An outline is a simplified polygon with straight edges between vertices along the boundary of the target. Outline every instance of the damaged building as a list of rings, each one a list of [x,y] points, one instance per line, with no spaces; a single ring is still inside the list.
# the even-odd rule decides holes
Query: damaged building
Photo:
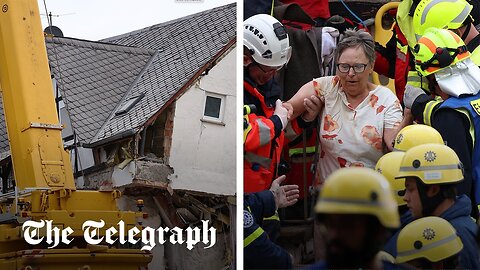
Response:
[[[201,220],[208,220],[217,230],[217,244],[208,250],[197,245],[191,253],[182,245],[157,246],[152,251],[154,257],[149,269],[184,269],[193,264],[199,265],[197,269],[222,269],[234,264],[235,244],[235,170],[236,36],[236,4],[230,4],[100,41],[92,41],[60,37],[46,37],[46,44],[59,116],[64,128],[62,132],[65,148],[69,148],[77,189],[105,190],[120,189],[123,193],[118,206],[123,210],[136,210],[136,199],[144,199],[144,210],[148,215],[143,225],[153,227],[163,226],[184,228],[201,224]],[[2,108],[0,135],[0,169],[3,193],[13,188],[11,160]]]

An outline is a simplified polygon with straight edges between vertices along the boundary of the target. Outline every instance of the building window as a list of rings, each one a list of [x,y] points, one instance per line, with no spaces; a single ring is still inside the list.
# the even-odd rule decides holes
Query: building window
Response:
[[[142,93],[140,95],[133,97],[125,101],[118,109],[115,113],[115,115],[120,115],[125,114],[139,102],[145,95],[146,94]]]
[[[224,124],[223,121],[223,116],[225,101],[225,95],[223,95],[212,93],[206,92],[206,96],[205,100],[204,111],[202,120],[209,122]]]

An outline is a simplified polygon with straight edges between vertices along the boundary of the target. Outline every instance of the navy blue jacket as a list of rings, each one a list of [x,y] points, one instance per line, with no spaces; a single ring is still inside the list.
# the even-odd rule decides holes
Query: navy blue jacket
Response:
[[[271,191],[268,190],[244,195],[244,269],[292,269],[292,263],[290,255],[283,249],[271,241],[260,226],[263,218],[273,216],[276,210],[275,201],[274,197]]]
[[[462,195],[457,197],[454,204],[439,216],[449,222],[454,227],[464,246],[460,254],[460,267],[466,269],[480,269],[480,262],[477,250],[476,236],[477,234],[477,226],[470,216],[471,210],[471,201],[467,195]],[[383,250],[396,258],[397,253],[397,240],[399,232],[399,230],[389,241]],[[408,220],[412,221],[414,219],[405,219]],[[405,214],[410,213],[408,210]],[[403,228],[406,224],[402,224]]]

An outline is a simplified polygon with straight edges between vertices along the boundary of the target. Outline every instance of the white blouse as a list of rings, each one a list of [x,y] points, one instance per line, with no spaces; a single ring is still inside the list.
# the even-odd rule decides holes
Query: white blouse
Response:
[[[334,76],[316,78],[312,82],[315,89],[320,98],[325,100],[325,106],[321,113],[320,142],[319,175],[321,184],[333,172],[342,167],[356,166],[374,168],[378,160],[384,153],[385,146],[383,136],[384,129],[396,128],[401,122],[403,118],[402,108],[397,98],[388,88],[379,85],[373,90],[367,96],[354,110],[350,105],[345,94],[338,83],[334,83]]]

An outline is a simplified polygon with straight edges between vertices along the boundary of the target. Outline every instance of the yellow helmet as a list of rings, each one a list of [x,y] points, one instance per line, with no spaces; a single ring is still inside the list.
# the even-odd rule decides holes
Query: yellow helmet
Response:
[[[470,54],[463,41],[460,37],[451,31],[446,29],[428,28],[413,49],[413,53],[415,57],[415,69],[424,76],[427,76],[456,63],[464,60],[470,57]]]
[[[463,167],[456,153],[449,146],[438,144],[423,144],[412,148],[405,152],[405,155],[401,163],[399,172],[396,178],[416,177],[422,181],[425,185],[436,184],[456,183],[463,180]]]
[[[431,27],[443,29],[457,29],[461,27],[469,15],[473,7],[467,1],[463,0],[440,1],[436,0],[421,0],[417,6],[413,18],[413,27],[417,40],[422,36],[423,36],[426,30]]]
[[[421,218],[410,223],[401,230],[398,236],[396,263],[402,263],[410,261],[415,259],[424,258],[432,262],[437,262],[457,254],[462,250],[463,246],[461,239],[457,236],[456,232],[452,225],[447,221],[439,217],[431,216],[429,217]]]
[[[418,124],[413,125],[409,125],[400,130],[396,137],[394,141],[394,151],[406,151],[411,148],[415,146],[427,143],[445,144],[441,135],[437,130],[432,127],[426,125]]]
[[[398,206],[406,205],[406,203],[403,199],[403,195],[399,195],[399,192],[402,192],[405,188],[404,184],[405,180],[403,179],[395,179],[395,176],[398,174],[401,162],[404,156],[404,152],[391,152],[384,155],[378,160],[376,165],[375,170],[381,173],[388,181],[391,187],[396,201]]]
[[[316,213],[323,214],[363,214],[375,216],[384,227],[391,228],[397,228],[400,224],[397,206],[393,197],[391,189],[385,177],[372,169],[359,167],[341,168],[331,174],[326,180],[324,185],[321,190],[315,209]]]

